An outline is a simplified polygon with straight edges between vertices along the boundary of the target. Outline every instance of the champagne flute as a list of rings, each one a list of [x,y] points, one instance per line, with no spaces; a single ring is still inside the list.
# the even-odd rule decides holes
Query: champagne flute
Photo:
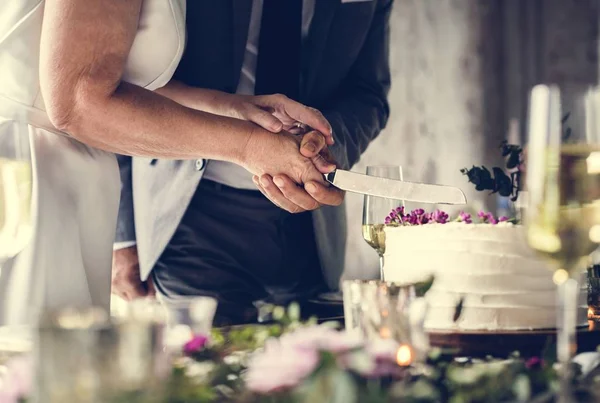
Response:
[[[32,235],[33,225],[31,212],[32,176],[29,137],[28,128],[17,125],[9,125],[7,129],[0,129],[0,266],[7,260],[17,255],[28,243]]]
[[[562,97],[556,87],[540,85],[532,89],[530,105],[529,138],[527,157],[528,208],[525,213],[528,243],[535,251],[548,260],[554,273],[553,279],[559,290],[558,295],[559,312],[557,318],[557,356],[562,365],[563,392],[568,394],[568,363],[577,349],[576,337],[578,280],[588,265],[589,256],[597,247],[600,242],[600,148],[598,119],[599,95],[597,90],[591,90],[571,98]]]
[[[384,281],[384,273],[383,268],[384,264],[385,242],[385,234],[384,230],[385,224],[385,217],[395,208],[404,203],[397,200],[367,195],[364,196],[362,236],[368,244],[377,251],[379,256],[380,270],[380,279]],[[399,180],[403,180],[402,168],[399,166],[367,166],[366,175]]]

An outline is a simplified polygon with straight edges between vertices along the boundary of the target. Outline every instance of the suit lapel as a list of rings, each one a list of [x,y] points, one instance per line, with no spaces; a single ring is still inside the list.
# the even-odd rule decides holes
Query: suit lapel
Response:
[[[301,88],[301,99],[306,102],[315,82],[316,77],[327,43],[327,39],[332,21],[336,10],[340,3],[339,0],[315,0],[315,7],[314,14],[307,40],[306,45],[303,50],[303,66],[302,68],[303,76]]]
[[[233,75],[234,73],[233,81],[235,84],[235,88],[237,88],[238,83],[244,57],[247,40],[253,2],[253,0],[230,0],[233,17]]]

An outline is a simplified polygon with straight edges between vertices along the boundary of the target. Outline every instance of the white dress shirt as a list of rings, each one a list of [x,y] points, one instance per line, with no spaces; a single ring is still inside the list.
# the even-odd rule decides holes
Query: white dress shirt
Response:
[[[254,0],[252,10],[248,36],[243,63],[238,86],[236,93],[238,94],[253,95],[255,86],[255,74],[257,62],[258,50],[258,42],[259,42],[263,0]],[[252,180],[252,174],[240,166],[232,163],[223,161],[212,160],[207,164],[203,178],[211,180],[235,188],[257,190]],[[315,0],[303,0],[302,25],[302,38],[304,39],[308,34],[314,13]]]

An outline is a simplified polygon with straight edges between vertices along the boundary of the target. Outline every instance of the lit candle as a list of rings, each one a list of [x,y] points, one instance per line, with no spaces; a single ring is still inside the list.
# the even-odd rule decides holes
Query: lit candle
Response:
[[[397,352],[396,359],[399,366],[408,366],[411,364],[412,360],[412,350],[409,346],[404,344],[399,347]]]

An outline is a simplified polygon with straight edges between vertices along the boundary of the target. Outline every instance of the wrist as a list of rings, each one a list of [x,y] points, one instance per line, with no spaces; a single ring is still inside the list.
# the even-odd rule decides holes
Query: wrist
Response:
[[[233,161],[237,164],[242,166],[251,172],[256,174],[256,164],[257,158],[262,154],[260,145],[268,141],[267,136],[271,136],[272,134],[261,128],[253,124],[249,125],[249,130],[245,132],[245,138],[237,155],[237,161]]]

